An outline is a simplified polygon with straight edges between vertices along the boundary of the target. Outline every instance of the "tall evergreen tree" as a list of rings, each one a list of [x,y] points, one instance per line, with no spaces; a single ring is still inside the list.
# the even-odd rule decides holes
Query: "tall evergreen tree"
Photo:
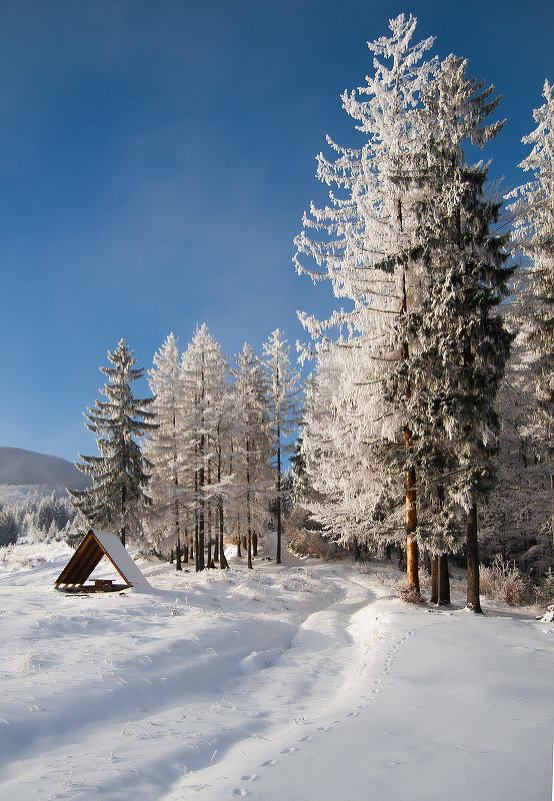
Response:
[[[420,92],[427,84],[435,68],[435,61],[424,61],[423,56],[433,43],[432,37],[415,45],[411,42],[417,19],[401,15],[390,21],[391,35],[367,44],[374,55],[374,76],[367,77],[367,85],[342,96],[343,106],[367,140],[360,149],[343,148],[328,140],[338,157],[331,163],[320,154],[318,158],[318,176],[323,182],[337,187],[338,193],[330,192],[330,204],[320,210],[313,205],[303,220],[304,230],[295,240],[298,250],[295,260],[298,271],[309,274],[313,280],[330,279],[336,298],[345,297],[353,302],[353,311],[340,310],[324,323],[302,314],[301,320],[313,336],[328,339],[328,331],[335,326],[346,333],[340,340],[341,349],[349,344],[372,365],[364,383],[374,391],[366,394],[366,417],[373,417],[373,423],[383,422],[380,439],[391,444],[389,469],[401,469],[405,476],[406,540],[409,585],[419,592],[415,469],[410,460],[411,425],[405,414],[405,398],[397,397],[385,416],[373,412],[381,404],[382,386],[392,362],[409,359],[409,343],[399,325],[393,326],[394,317],[404,319],[407,309],[417,306],[420,281],[416,269],[408,271],[406,257],[414,231],[413,195],[406,171],[410,167],[412,153],[420,146],[417,110]],[[399,464],[396,445],[400,440],[405,444],[404,470]],[[305,265],[303,255],[311,257],[316,267]]]
[[[546,79],[542,90],[546,102],[532,113],[538,127],[521,140],[532,147],[531,153],[518,165],[525,171],[533,173],[533,179],[524,184],[511,194],[516,199],[511,208],[515,215],[514,240],[532,261],[532,268],[527,272],[524,314],[529,343],[534,357],[532,363],[535,379],[536,396],[542,414],[543,428],[550,464],[550,486],[552,497],[552,510],[551,525],[554,538],[554,351],[553,343],[554,339],[554,99],[552,86]]]
[[[203,324],[198,329],[182,357],[185,413],[185,447],[184,458],[188,475],[189,490],[192,494],[192,506],[194,518],[196,569],[201,571],[206,567],[205,546],[208,545],[208,567],[211,563],[212,526],[217,519],[220,525],[217,530],[218,546],[220,541],[221,511],[217,490],[214,486],[218,477],[218,449],[221,445],[222,417],[227,391],[227,365],[225,357],[219,345],[210,333],[207,326]]]
[[[267,374],[267,400],[269,435],[271,443],[272,457],[275,461],[275,496],[277,515],[277,526],[276,563],[281,564],[282,526],[282,457],[292,451],[292,446],[286,440],[293,432],[298,421],[298,391],[299,373],[292,370],[289,357],[290,349],[280,330],[276,329],[270,336],[268,342],[264,344],[264,364]]]
[[[235,363],[232,372],[234,379],[233,397],[235,406],[233,448],[234,499],[237,519],[246,533],[247,563],[249,568],[253,568],[252,557],[257,550],[256,543],[257,533],[267,521],[269,497],[271,493],[270,460],[266,384],[262,367],[251,346],[245,343],[242,352],[235,357]]]
[[[418,160],[417,178],[423,190],[416,206],[417,223],[412,259],[423,266],[424,288],[420,308],[407,315],[406,323],[414,346],[409,366],[396,371],[410,388],[407,410],[413,425],[412,451],[419,468],[420,479],[431,495],[434,487],[442,532],[435,527],[433,549],[448,545],[449,523],[455,522],[448,508],[457,503],[465,509],[468,580],[467,606],[480,612],[477,513],[478,499],[485,498],[494,486],[494,459],[499,424],[494,402],[505,370],[511,339],[498,308],[508,293],[507,281],[512,271],[505,267],[507,238],[493,233],[501,204],[489,201],[483,193],[488,171],[484,164],[467,165],[462,143],[482,146],[499,132],[503,122],[485,123],[501,98],[491,98],[493,88],[466,77],[467,62],[451,55],[442,64],[432,85],[424,93],[425,107],[421,113],[425,145]]]
[[[170,538],[175,548],[177,569],[181,569],[181,559],[182,533],[184,518],[182,476],[184,413],[183,379],[176,337],[171,333],[153,357],[153,367],[149,372],[149,385],[154,398],[152,409],[155,415],[156,429],[152,431],[145,444],[145,453],[151,465],[151,476],[149,486],[152,502],[149,518],[157,537]],[[188,561],[188,546],[185,542],[185,560]]]
[[[99,368],[108,380],[100,392],[107,400],[96,400],[94,406],[88,408],[84,414],[87,428],[97,437],[98,456],[79,456],[82,461],[74,463],[79,470],[92,478],[92,486],[82,491],[70,491],[73,503],[92,525],[118,528],[121,541],[125,546],[128,532],[138,538],[141,529],[144,507],[150,500],[145,491],[149,477],[146,471],[149,466],[142,455],[140,441],[143,435],[154,429],[153,414],[148,407],[153,403],[153,398],[134,398],[131,384],[143,376],[144,370],[135,366],[134,352],[122,338],[113,352],[108,351],[108,360],[112,366]]]

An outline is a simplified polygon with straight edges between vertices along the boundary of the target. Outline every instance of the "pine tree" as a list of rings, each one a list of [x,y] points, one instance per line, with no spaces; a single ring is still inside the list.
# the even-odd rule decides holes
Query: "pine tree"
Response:
[[[514,341],[504,380],[500,388],[497,401],[501,424],[498,443],[498,490],[491,494],[483,510],[480,528],[480,552],[490,562],[500,553],[504,563],[517,560],[518,567],[527,573],[543,574],[552,562],[552,541],[550,515],[551,501],[549,460],[544,435],[544,420],[537,414],[535,360],[528,336],[528,326],[522,325]],[[518,330],[519,303],[513,301],[505,307],[507,322],[511,329]]]
[[[182,357],[185,413],[185,449],[184,454],[185,468],[188,475],[189,495],[192,501],[196,564],[196,570],[203,570],[206,566],[205,545],[209,546],[207,565],[211,566],[212,543],[216,535],[220,551],[222,517],[223,513],[220,478],[222,469],[222,455],[223,417],[228,392],[226,359],[219,345],[209,332],[204,323],[197,331]]]
[[[82,491],[70,491],[73,503],[92,525],[118,528],[121,541],[125,545],[128,532],[138,537],[141,528],[145,505],[150,501],[145,491],[148,480],[148,465],[141,453],[140,439],[155,426],[152,422],[153,413],[147,409],[153,403],[153,398],[137,398],[133,396],[131,384],[143,376],[144,369],[135,367],[134,352],[122,338],[113,352],[108,351],[108,360],[112,366],[99,368],[108,379],[101,393],[107,400],[96,400],[94,406],[88,408],[84,414],[87,428],[96,435],[100,456],[79,456],[82,461],[74,463],[79,470],[92,478],[92,486]]]
[[[532,365],[535,377],[536,396],[542,414],[544,437],[547,447],[550,464],[550,486],[552,497],[551,525],[554,538],[554,350],[552,343],[554,339],[554,101],[552,85],[546,80],[542,91],[546,102],[532,113],[538,127],[522,139],[523,143],[533,146],[531,152],[519,165],[524,171],[532,171],[534,178],[510,194],[516,199],[511,208],[515,215],[514,240],[532,261],[532,267],[525,276],[526,282],[524,317],[528,333],[528,338],[534,357]]]
[[[183,379],[176,337],[171,332],[153,359],[153,367],[149,372],[149,385],[154,398],[152,409],[155,415],[156,429],[152,431],[145,445],[145,453],[151,465],[151,475],[149,485],[152,502],[149,517],[152,526],[158,533],[156,539],[170,537],[176,550],[176,569],[181,569],[182,530],[184,519],[182,477],[184,406]],[[185,542],[185,561],[188,561],[188,544]]]
[[[477,503],[492,491],[495,478],[494,458],[498,432],[498,418],[494,401],[504,374],[511,339],[498,308],[508,293],[507,281],[512,271],[505,267],[507,238],[493,234],[501,204],[485,199],[484,190],[488,169],[483,164],[467,165],[461,143],[482,146],[499,132],[503,122],[485,123],[501,98],[490,99],[494,88],[466,77],[466,61],[450,55],[442,64],[432,85],[424,94],[421,129],[427,134],[417,175],[423,191],[416,206],[417,224],[412,259],[423,266],[424,290],[419,310],[407,315],[407,329],[415,346],[407,370],[397,372],[410,388],[407,410],[413,426],[412,454],[418,465],[421,485],[426,484],[429,496],[435,490],[444,545],[455,526],[452,504],[460,505],[466,511],[466,540],[468,575],[467,607],[480,612],[477,524]],[[440,535],[431,550],[441,551]]]
[[[233,399],[235,408],[233,442],[234,501],[237,520],[246,532],[247,562],[249,568],[253,568],[252,557],[257,551],[256,543],[257,533],[266,522],[268,515],[268,505],[272,482],[270,476],[270,452],[266,390],[267,390],[262,367],[251,346],[245,343],[242,352],[235,357],[232,373],[234,377]]]
[[[328,340],[328,331],[336,326],[341,332],[339,343],[342,350],[349,343],[371,369],[360,379],[370,391],[365,394],[365,417],[384,424],[378,437],[391,445],[388,457],[384,448],[382,453],[391,471],[400,468],[405,475],[406,537],[409,585],[419,592],[416,506],[415,501],[415,467],[410,461],[411,425],[405,414],[405,398],[397,397],[385,415],[375,412],[381,405],[382,385],[394,361],[409,359],[409,344],[400,325],[392,325],[395,318],[405,319],[407,310],[418,303],[419,278],[416,270],[408,271],[405,255],[409,250],[414,229],[413,198],[407,173],[419,136],[417,108],[421,91],[428,83],[435,68],[435,61],[422,61],[424,54],[433,45],[432,37],[413,46],[411,42],[417,19],[401,15],[390,21],[391,35],[367,44],[374,55],[375,77],[367,77],[367,85],[342,96],[343,106],[367,139],[360,149],[341,148],[328,138],[328,142],[338,155],[334,163],[318,156],[318,176],[321,181],[337,187],[342,196],[330,191],[330,204],[320,210],[313,205],[303,220],[304,230],[295,240],[298,250],[295,260],[298,272],[308,273],[313,280],[330,279],[336,298],[345,297],[353,302],[353,311],[340,310],[324,323],[302,314],[301,320],[312,336]],[[397,444],[405,444],[406,456],[399,460]],[[306,267],[302,255],[310,256],[316,267]],[[373,441],[374,435],[361,437]]]
[[[18,529],[14,515],[0,503],[0,547],[11,545],[16,543],[18,536]]]
[[[286,438],[292,434],[298,421],[298,391],[299,373],[291,369],[289,355],[290,349],[280,330],[276,329],[270,336],[268,342],[263,345],[264,357],[264,366],[267,373],[267,401],[269,433],[271,443],[272,457],[275,461],[275,494],[277,517],[277,530],[276,563],[281,564],[282,516],[282,456],[292,451],[292,445],[286,443]]]

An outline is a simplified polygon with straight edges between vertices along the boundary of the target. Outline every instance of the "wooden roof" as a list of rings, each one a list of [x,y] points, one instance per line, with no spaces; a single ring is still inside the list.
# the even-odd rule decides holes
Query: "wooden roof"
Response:
[[[56,581],[55,586],[82,586],[87,580],[104,556],[108,558],[125,583],[125,587],[135,586],[144,590],[151,589],[150,585],[121,543],[118,537],[114,534],[106,532],[94,531],[91,528]]]

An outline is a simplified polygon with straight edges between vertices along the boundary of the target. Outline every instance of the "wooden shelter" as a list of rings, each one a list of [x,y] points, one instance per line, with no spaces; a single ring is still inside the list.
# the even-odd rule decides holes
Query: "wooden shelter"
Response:
[[[133,587],[146,591],[151,590],[151,586],[116,535],[112,533],[91,530],[87,534],[56,581],[55,588],[70,592],[101,592],[118,591]],[[115,584],[111,579],[96,579],[93,583],[85,584],[103,557],[107,557],[113,567],[122,578],[123,584]]]

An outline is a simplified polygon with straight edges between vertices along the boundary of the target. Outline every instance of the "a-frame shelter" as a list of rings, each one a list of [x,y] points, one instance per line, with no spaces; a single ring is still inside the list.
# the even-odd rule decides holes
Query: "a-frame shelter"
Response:
[[[133,587],[149,592],[152,588],[117,536],[113,533],[91,530],[87,533],[64,569],[56,580],[55,587],[70,592],[118,591]],[[114,584],[112,580],[97,579],[93,584],[84,584],[105,555],[123,580],[124,584]]]

